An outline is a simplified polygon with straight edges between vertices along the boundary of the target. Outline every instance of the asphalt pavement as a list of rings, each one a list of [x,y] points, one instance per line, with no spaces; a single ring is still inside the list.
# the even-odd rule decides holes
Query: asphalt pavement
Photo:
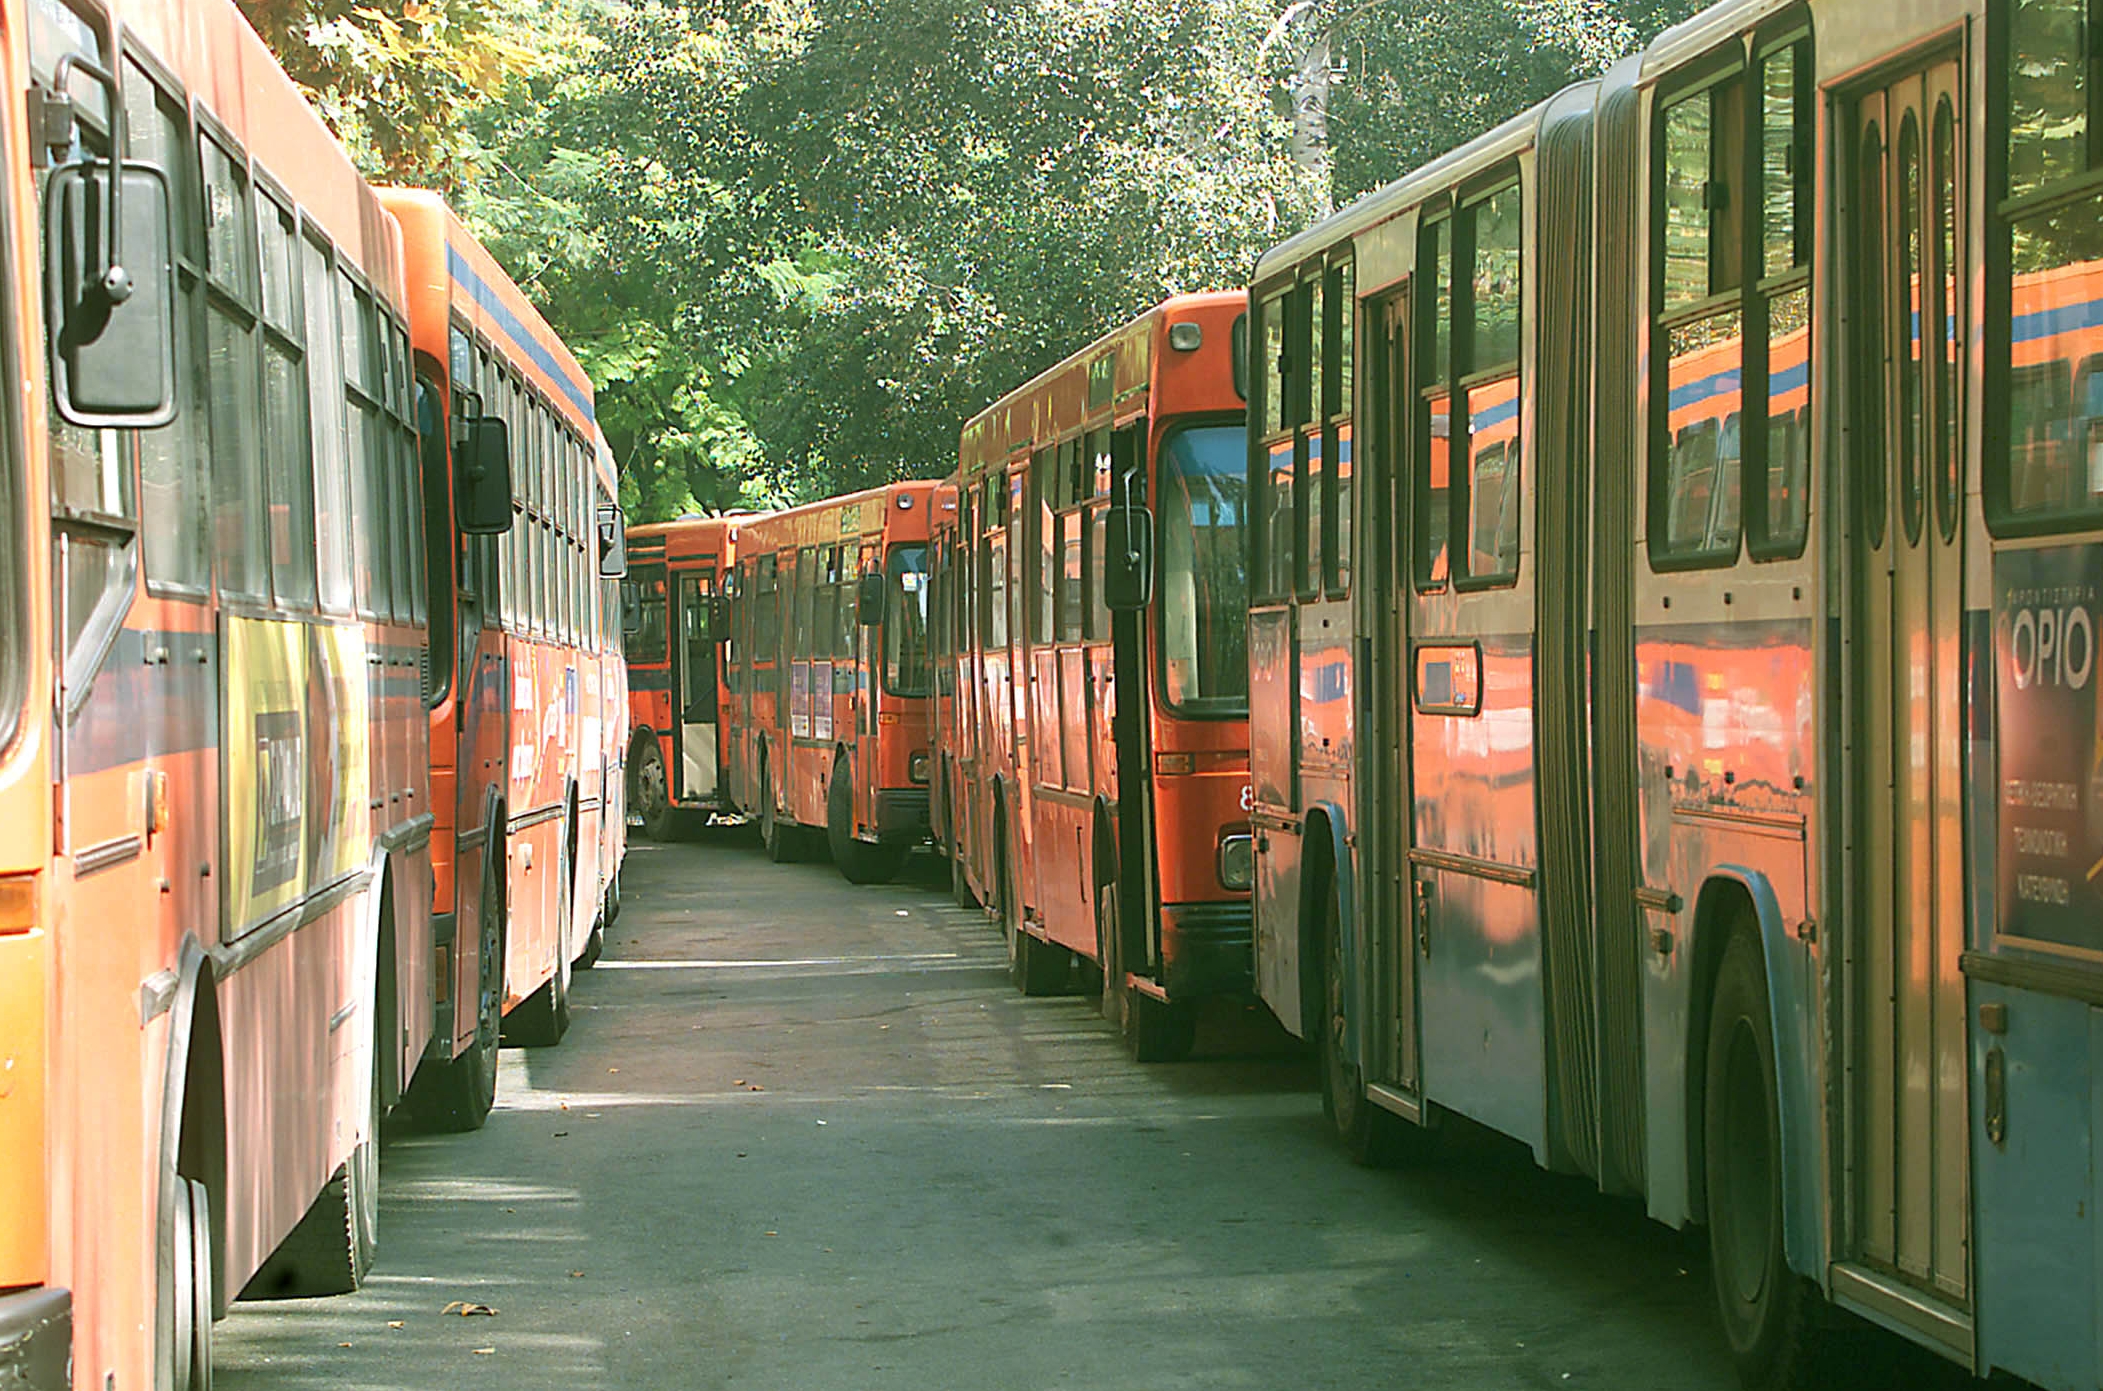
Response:
[[[1353,1168],[1329,1137],[1308,1061],[1256,1005],[1209,1011],[1191,1062],[1132,1064],[1085,999],[1023,999],[1006,983],[1003,944],[981,913],[952,906],[928,865],[893,887],[852,888],[826,863],[773,866],[740,834],[712,829],[686,843],[634,845],[605,961],[575,979],[573,1028],[557,1049],[504,1051],[496,1112],[475,1135],[391,1133],[384,1154],[380,1263],[362,1291],[339,1299],[238,1306],[218,1327],[217,1380],[223,1391],[275,1388],[779,1388],[783,1391],[1083,1388],[1657,1388],[1722,1391],[1735,1387],[1714,1322],[1702,1247],[1487,1135],[1454,1133],[1435,1159],[1395,1172]],[[1858,1388],[1968,1385],[1921,1355],[1872,1341]]]

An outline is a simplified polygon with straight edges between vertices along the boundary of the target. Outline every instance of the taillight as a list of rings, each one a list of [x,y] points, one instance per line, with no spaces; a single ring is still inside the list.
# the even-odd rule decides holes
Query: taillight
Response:
[[[37,905],[36,880],[31,876],[0,877],[0,935],[19,935],[33,930],[37,924]]]

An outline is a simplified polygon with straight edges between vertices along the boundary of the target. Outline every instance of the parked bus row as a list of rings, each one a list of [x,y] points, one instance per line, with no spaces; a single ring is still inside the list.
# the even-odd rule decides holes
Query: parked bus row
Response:
[[[1833,1352],[1840,1308],[1971,1367],[2065,1389],[2103,1386],[2103,1194],[2092,1162],[2103,1114],[2103,726],[2094,655],[2103,572],[2102,180],[2091,47],[2103,4],[1731,0],[1268,252],[1247,296],[1174,300],[1004,398],[964,427],[958,461],[927,496],[929,696],[887,687],[872,657],[885,625],[901,600],[886,553],[815,528],[739,526],[722,678],[723,754],[743,771],[718,804],[770,818],[772,837],[823,817],[833,785],[861,786],[865,726],[926,760],[931,829],[959,889],[998,910],[1024,990],[1058,989],[1081,963],[1144,1056],[1185,1046],[1189,998],[1246,983],[1319,1053],[1325,1109],[1354,1157],[1394,1158],[1458,1116],[1524,1141],[1544,1167],[1584,1175],[1671,1226],[1704,1225],[1726,1340],[1748,1387],[1793,1386]]]
[[[1142,1059],[1181,1057],[1192,1045],[1195,1001],[1250,988],[1248,765],[1241,505],[1244,449],[1235,351],[1247,297],[1220,293],[1172,299],[1005,397],[964,427],[958,472],[943,482],[904,482],[769,514],[681,519],[630,530],[631,799],[651,833],[668,833],[679,811],[749,815],[776,860],[821,842],[850,881],[889,880],[911,847],[933,842],[949,860],[959,902],[985,902],[1005,933],[1016,983],[1029,994],[1064,990],[1079,970]],[[1158,497],[1162,597],[1152,602],[1153,570],[1130,562],[1152,535],[1112,536],[1113,499],[1134,516]]]
[[[355,1289],[377,1250],[379,1125],[405,1099],[446,1128],[479,1127],[494,1101],[498,1041],[553,1044],[566,1026],[569,971],[590,961],[617,902],[625,818],[626,680],[616,608],[622,537],[611,457],[594,424],[591,383],[501,269],[432,194],[371,188],[227,0],[0,0],[10,97],[0,105],[0,257],[8,268],[0,357],[19,389],[0,404],[0,957],[0,1383],[43,1390],[208,1387],[213,1323],[233,1300]]]

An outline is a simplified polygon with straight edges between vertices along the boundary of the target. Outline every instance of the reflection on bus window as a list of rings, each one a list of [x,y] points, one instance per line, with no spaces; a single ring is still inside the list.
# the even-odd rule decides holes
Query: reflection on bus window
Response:
[[[1248,603],[1242,528],[1245,481],[1242,428],[1222,425],[1185,428],[1171,435],[1161,449],[1159,529],[1161,592],[1158,606],[1163,692],[1168,705],[1177,708],[1198,704],[1222,712],[1245,710],[1247,698],[1246,628]]]
[[[929,694],[932,674],[929,643],[928,587],[928,557],[926,545],[894,545],[889,554],[886,567],[886,598],[883,618],[884,684],[889,695],[920,698]]]
[[[638,616],[628,643],[628,655],[631,662],[643,664],[659,663],[666,660],[667,626],[667,599],[665,578],[661,572],[634,575],[623,581],[624,605]]]

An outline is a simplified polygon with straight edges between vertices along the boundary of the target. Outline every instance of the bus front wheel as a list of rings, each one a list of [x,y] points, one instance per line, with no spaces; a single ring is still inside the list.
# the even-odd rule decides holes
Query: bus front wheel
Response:
[[[179,1174],[174,1179],[170,1219],[172,1272],[171,1300],[174,1316],[171,1379],[173,1391],[211,1391],[214,1260],[209,1191],[203,1183]]]
[[[664,841],[672,837],[676,810],[672,805],[666,768],[659,740],[652,734],[639,739],[635,763],[635,803],[644,833],[653,840]]]
[[[836,761],[827,791],[827,837],[832,858],[848,882],[858,885],[889,882],[895,878],[903,862],[903,851],[900,847],[868,843],[855,838],[852,774],[848,758],[843,754]]]
[[[1361,1071],[1350,1058],[1346,1045],[1348,1016],[1348,968],[1343,950],[1340,900],[1333,885],[1324,895],[1322,982],[1323,1015],[1319,1023],[1320,1080],[1324,1110],[1348,1156],[1361,1166],[1380,1167],[1399,1161],[1412,1135],[1408,1122],[1367,1099]]]
[[[1757,934],[1749,923],[1739,923],[1725,945],[1712,1000],[1704,1070],[1703,1159],[1712,1274],[1725,1335],[1743,1385],[1750,1391],[1779,1391],[1815,1381],[1830,1341],[1823,1304],[1813,1286],[1788,1268],[1784,1254],[1777,1083],[1767,984]]]

